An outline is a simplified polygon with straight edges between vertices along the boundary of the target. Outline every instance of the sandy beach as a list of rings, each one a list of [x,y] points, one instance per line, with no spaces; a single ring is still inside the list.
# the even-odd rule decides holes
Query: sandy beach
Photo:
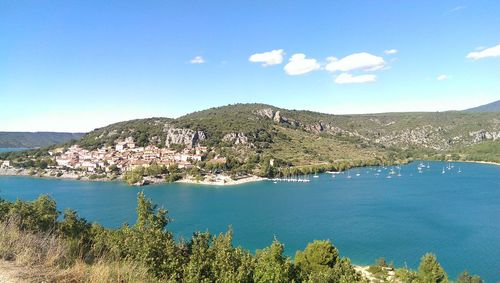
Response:
[[[250,176],[234,180],[228,176],[223,176],[219,175],[221,176],[217,176],[211,180],[207,180],[207,177],[203,180],[199,181],[192,178],[185,178],[177,181],[175,182],[182,183],[196,184],[209,185],[226,186],[243,184],[247,183],[260,181],[267,180],[267,178],[264,178],[256,176]]]

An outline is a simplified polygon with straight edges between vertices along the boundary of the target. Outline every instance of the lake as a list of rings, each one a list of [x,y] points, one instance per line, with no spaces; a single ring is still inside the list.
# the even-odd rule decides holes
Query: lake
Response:
[[[140,188],[128,186],[120,182],[90,182],[22,177],[0,177],[0,196],[10,200],[20,199],[31,200],[45,192],[57,200],[59,208],[70,207],[89,220],[98,222],[108,227],[117,227],[126,222],[135,223],[136,193],[141,190],[156,203],[168,209],[169,215],[176,220],[167,227],[179,237],[189,238],[192,232],[199,230],[217,233],[227,230],[228,226],[233,226],[235,244],[244,246],[252,251],[270,244],[274,236],[285,244],[287,254],[293,256],[296,250],[304,248],[307,243],[315,239],[330,239],[344,256],[348,256],[356,264],[371,264],[377,257],[385,257],[388,261],[393,260],[397,266],[407,265],[416,269],[421,256],[428,251],[433,252],[452,278],[465,269],[480,275],[489,283],[500,279],[500,166],[470,163],[454,163],[454,168],[442,170],[449,164],[441,162],[429,162],[430,168],[424,168],[420,174],[417,169],[418,161],[401,167],[401,175],[387,178],[390,168],[373,167],[350,170],[350,180],[345,173],[332,178],[332,174],[323,174],[307,183],[276,183],[265,181],[235,186],[220,187],[184,184],[175,184],[148,186]]]

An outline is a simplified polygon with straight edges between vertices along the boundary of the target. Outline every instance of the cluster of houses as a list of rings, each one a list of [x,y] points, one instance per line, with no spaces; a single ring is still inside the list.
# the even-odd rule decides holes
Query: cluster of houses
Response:
[[[207,152],[207,147],[198,146],[193,148],[187,148],[179,152],[166,148],[162,148],[152,145],[142,147],[135,144],[133,138],[130,137],[124,140],[116,142],[114,147],[109,146],[100,148],[95,150],[89,150],[82,148],[77,145],[70,146],[68,149],[60,148],[50,151],[49,154],[54,157],[58,167],[62,169],[77,169],[92,172],[109,172],[117,169],[123,172],[133,169],[138,166],[147,167],[154,164],[167,166],[176,165],[180,168],[189,168],[195,166],[192,164],[202,160],[202,156]]]

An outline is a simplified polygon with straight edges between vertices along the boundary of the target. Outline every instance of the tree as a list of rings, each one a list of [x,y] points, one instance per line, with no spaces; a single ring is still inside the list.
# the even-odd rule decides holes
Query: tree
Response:
[[[283,255],[284,247],[285,246],[275,239],[272,244],[268,247],[262,250],[258,250],[256,254],[256,261],[253,279],[254,279],[254,282],[291,282],[293,279],[293,272],[292,265],[289,258]]]
[[[184,267],[183,277],[184,281],[189,282],[213,282],[215,278],[213,275],[211,267],[213,263],[213,250],[210,249],[211,237],[210,233],[207,232],[203,233],[198,232],[193,235],[190,243],[188,245],[189,261]]]
[[[216,282],[252,282],[253,272],[253,258],[248,252],[241,249],[233,247],[232,243],[233,233],[231,229],[228,232],[219,234],[218,236],[213,237],[212,244],[210,248],[213,259],[211,268]]]
[[[418,280],[423,283],[441,283],[448,282],[448,277],[446,273],[442,267],[441,267],[436,258],[432,253],[426,253],[421,259],[417,274]]]
[[[458,277],[457,278],[456,283],[483,283],[482,279],[477,275],[471,275],[467,272],[469,271],[465,271],[461,273],[460,273]]]
[[[330,243],[332,242],[326,240],[324,241],[315,240],[314,242],[308,244],[304,251],[297,251],[295,258],[295,263],[297,267],[300,271],[301,277],[304,281],[308,278],[310,274],[314,273],[327,272],[333,268],[336,263],[339,257],[338,250]]]
[[[47,195],[42,195],[32,202],[28,202],[17,200],[10,208],[8,217],[14,220],[22,230],[41,231],[51,231],[55,228],[59,214],[56,208],[56,202]]]

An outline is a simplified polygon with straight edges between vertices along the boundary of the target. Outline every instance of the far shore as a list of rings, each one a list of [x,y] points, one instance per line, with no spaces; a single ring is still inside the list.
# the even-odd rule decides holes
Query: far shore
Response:
[[[41,175],[37,174],[30,174],[28,169],[6,168],[0,168],[0,176],[18,176],[38,178],[42,178],[66,180],[75,180],[97,182],[104,182],[122,180],[121,176],[112,179],[108,177],[104,178],[91,179],[87,176],[82,176],[72,172],[66,173],[60,176],[53,176],[49,173]],[[175,183],[197,184],[201,185],[224,186],[238,185],[253,182],[267,180],[269,179],[256,176],[246,176],[235,180],[228,176],[224,175],[219,175],[217,176],[209,176],[202,180],[197,180],[190,176],[177,181]],[[168,182],[162,180],[160,181],[156,181],[152,178],[148,178],[147,181],[151,184],[168,184]]]
[[[475,163],[484,164],[495,165],[500,166],[500,163],[489,161],[449,161],[452,162],[458,162]]]
[[[37,174],[31,174],[31,169],[13,168],[0,168],[0,176],[20,176],[41,178],[45,178],[65,180],[76,180],[96,182],[104,182],[122,180],[122,176],[119,175],[114,178],[108,176],[104,178],[89,178],[90,175],[82,175],[75,172],[66,172],[59,176],[54,175],[54,171],[49,171],[42,175]],[[270,179],[251,175],[245,176],[237,179],[233,179],[229,176],[220,174],[222,175],[211,175],[205,176],[203,180],[198,180],[191,176],[186,177],[175,182],[179,183],[214,186],[231,186],[267,180]],[[500,163],[488,161],[450,160],[428,160],[432,161],[473,163],[491,165],[500,166]],[[146,185],[151,184],[169,184],[162,179],[146,178]],[[334,172],[328,171],[329,174],[338,174],[342,172]]]

